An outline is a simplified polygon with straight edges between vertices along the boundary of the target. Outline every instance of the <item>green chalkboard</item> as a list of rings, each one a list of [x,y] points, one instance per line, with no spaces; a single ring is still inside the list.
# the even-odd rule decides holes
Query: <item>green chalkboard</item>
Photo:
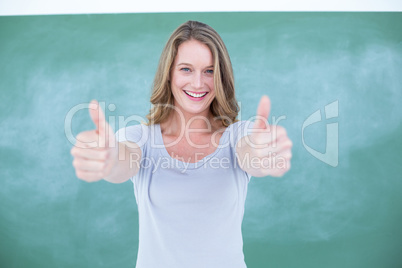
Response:
[[[249,268],[268,267],[367,267],[402,267],[402,104],[402,13],[299,13],[208,13],[73,15],[0,17],[0,267],[135,267],[138,242],[138,215],[131,182],[116,185],[103,182],[89,184],[76,179],[72,164],[70,136],[93,127],[87,111],[81,106],[94,98],[104,103],[107,115],[115,129],[119,126],[119,116],[127,118],[131,115],[145,116],[149,109],[150,89],[160,53],[167,38],[178,25],[190,19],[208,23],[219,32],[227,45],[235,72],[237,96],[241,104],[241,120],[253,117],[259,100],[263,94],[269,95],[272,103],[271,119],[286,127],[294,145],[291,171],[282,178],[252,178],[249,188],[243,225],[245,259]]]

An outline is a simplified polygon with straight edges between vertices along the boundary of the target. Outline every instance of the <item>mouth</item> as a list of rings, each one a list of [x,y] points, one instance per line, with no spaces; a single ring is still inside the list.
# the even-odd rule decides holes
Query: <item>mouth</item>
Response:
[[[200,100],[204,98],[209,92],[196,93],[194,92],[184,90],[184,91],[189,98],[195,100]]]

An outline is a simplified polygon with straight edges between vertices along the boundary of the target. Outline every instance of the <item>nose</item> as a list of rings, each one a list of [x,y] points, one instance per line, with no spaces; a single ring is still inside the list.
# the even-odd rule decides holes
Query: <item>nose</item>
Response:
[[[203,87],[204,81],[203,83],[203,78],[201,73],[195,72],[192,81],[192,87],[195,89],[202,89]]]

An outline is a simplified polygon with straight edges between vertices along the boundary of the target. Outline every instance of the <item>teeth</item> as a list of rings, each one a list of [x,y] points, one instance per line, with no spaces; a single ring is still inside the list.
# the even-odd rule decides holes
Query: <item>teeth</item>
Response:
[[[208,93],[197,94],[186,91],[185,92],[185,93],[193,97],[199,98],[204,96]]]

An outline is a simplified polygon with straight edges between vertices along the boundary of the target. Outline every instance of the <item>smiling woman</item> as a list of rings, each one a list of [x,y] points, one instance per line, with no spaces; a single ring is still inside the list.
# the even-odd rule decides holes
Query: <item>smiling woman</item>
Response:
[[[179,268],[196,267],[242,268],[246,267],[243,254],[242,223],[248,183],[252,176],[281,176],[289,170],[292,144],[283,128],[268,125],[267,119],[269,114],[270,104],[268,97],[263,96],[257,111],[257,119],[252,127],[250,121],[240,121],[236,119],[239,109],[235,96],[233,73],[229,56],[221,37],[208,25],[194,21],[188,21],[180,26],[172,35],[163,50],[155,78],[151,102],[153,106],[148,116],[148,124],[132,126],[120,129],[115,136],[96,100],[90,105],[90,115],[98,129],[81,133],[77,137],[77,144],[72,150],[77,176],[86,181],[96,181],[102,179],[115,183],[124,182],[131,178],[138,207],[140,226],[137,268],[172,267]],[[100,142],[93,146],[94,139]]]
[[[186,81],[190,83],[191,88],[184,89],[195,94],[200,93],[200,87],[206,86],[212,90],[204,89],[207,92],[211,91],[210,95],[215,95],[205,98],[209,103],[211,113],[213,117],[219,117],[222,125],[226,127],[235,122],[239,109],[235,94],[233,70],[228,52],[223,41],[217,32],[209,26],[199,22],[189,21],[176,29],[168,40],[160,58],[158,69],[155,77],[151,102],[154,106],[147,117],[149,121],[157,124],[163,122],[170,116],[174,102],[172,91],[175,84],[170,84],[170,79],[172,75],[176,75],[178,79],[181,77],[187,77]],[[186,75],[178,75],[182,73],[186,73]],[[178,82],[183,82],[181,78]]]
[[[87,115],[88,98],[98,98],[105,109],[108,122],[115,131],[135,121],[143,121],[149,111],[152,83],[162,50],[171,33],[186,20],[194,19],[206,22],[219,31],[230,54],[236,81],[236,99],[242,104],[237,120],[253,120],[260,96],[268,93],[273,105],[269,123],[281,121],[294,142],[292,168],[283,178],[251,178],[248,184],[242,231],[245,261],[248,267],[325,268],[354,267],[402,267],[402,179],[402,104],[402,46],[402,13],[338,12],[167,13],[128,14],[95,15],[88,10],[85,15],[63,16],[0,16],[0,60],[2,68],[0,79],[0,120],[2,128],[0,144],[0,267],[54,268],[59,267],[134,268],[140,242],[142,257],[152,239],[144,227],[146,213],[167,211],[155,219],[157,234],[175,230],[177,235],[166,240],[198,248],[198,254],[210,255],[199,241],[208,240],[220,227],[227,213],[218,215],[222,204],[237,204],[239,209],[248,177],[237,168],[224,169],[235,163],[225,155],[241,122],[232,124],[213,138],[215,149],[202,167],[202,155],[195,155],[194,163],[173,160],[166,149],[169,136],[144,131],[160,129],[160,125],[148,126],[140,125],[118,132],[117,139],[124,136],[144,149],[140,169],[131,180],[115,185],[102,181],[90,184],[85,182],[91,175],[95,181],[101,178],[86,165],[77,171],[86,170],[82,181],[76,178],[69,150],[79,132],[92,129],[93,123]],[[45,8],[56,5],[63,13],[69,10],[57,1],[40,1],[5,0],[0,2],[1,11],[11,2],[21,8]],[[95,163],[92,168],[99,171],[112,148],[84,149],[88,156],[76,159]],[[313,151],[338,158],[338,167],[332,167],[309,152]],[[211,147],[206,132],[186,136],[181,137]],[[361,11],[374,2],[384,5],[397,0],[362,2]],[[312,116],[316,114],[321,121],[301,129]],[[229,249],[225,235],[228,228],[215,236],[227,243],[221,250]],[[154,147],[147,134],[155,134]],[[136,154],[132,154],[133,165],[137,162]],[[238,225],[239,219],[226,226]],[[203,2],[203,7],[217,7]],[[240,172],[237,181],[233,171]],[[306,1],[298,1],[307,9]],[[98,132],[106,129],[101,123]],[[135,140],[143,133],[144,140]],[[131,174],[122,174],[121,181]],[[215,172],[203,170],[210,166]],[[137,241],[140,227],[141,241]],[[150,177],[144,176],[149,168]],[[335,141],[339,148],[334,152]]]
[[[209,112],[209,108],[211,103],[215,97],[213,70],[213,58],[209,48],[207,46],[196,40],[192,39],[179,46],[178,53],[174,62],[171,73],[171,88],[174,99],[174,106],[179,108],[182,113],[188,118],[198,114],[207,117]]]

